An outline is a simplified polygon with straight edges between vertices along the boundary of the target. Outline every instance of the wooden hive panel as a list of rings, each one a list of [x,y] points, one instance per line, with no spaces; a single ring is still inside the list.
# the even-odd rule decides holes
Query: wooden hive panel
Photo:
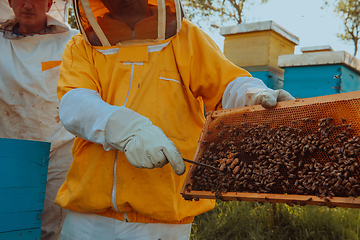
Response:
[[[245,33],[241,33],[225,36],[224,45],[224,53],[227,58],[231,61],[238,66],[242,67],[263,66],[268,66],[272,67],[281,71],[282,69],[278,67],[278,58],[280,55],[293,54],[294,52],[294,44],[290,41],[281,36],[275,32],[271,30],[264,31]]]

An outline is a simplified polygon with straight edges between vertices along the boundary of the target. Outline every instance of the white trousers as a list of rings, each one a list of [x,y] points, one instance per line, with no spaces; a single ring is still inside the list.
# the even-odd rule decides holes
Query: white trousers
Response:
[[[57,193],[59,189],[64,182],[69,168],[72,162],[72,153],[73,139],[67,143],[55,149],[51,150],[49,160],[46,189],[44,205],[44,208],[42,216],[42,223],[41,240],[60,240],[60,235],[61,229],[66,217],[68,210],[61,207],[55,204],[54,201]]]
[[[105,217],[90,213],[81,213],[73,211],[69,211],[61,232],[61,240],[136,240],[187,240],[190,238],[191,228],[191,224],[171,224],[149,223],[138,223],[123,221]]]

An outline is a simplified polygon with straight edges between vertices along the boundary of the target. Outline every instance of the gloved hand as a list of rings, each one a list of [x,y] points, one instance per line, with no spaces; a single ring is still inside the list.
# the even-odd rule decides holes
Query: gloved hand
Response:
[[[269,109],[274,108],[278,102],[291,100],[295,100],[295,99],[291,94],[284,90],[273,90],[269,89],[253,88],[246,93],[245,100],[245,106],[259,105],[261,104],[264,108]]]
[[[155,168],[160,168],[169,162],[177,175],[182,175],[185,171],[185,165],[180,153],[172,141],[165,135],[161,129],[152,124],[152,122],[147,118],[127,108],[123,107],[113,113],[110,117],[106,125],[105,132],[105,139],[108,144],[114,148],[124,152],[130,164],[138,168],[146,168],[150,169]]]

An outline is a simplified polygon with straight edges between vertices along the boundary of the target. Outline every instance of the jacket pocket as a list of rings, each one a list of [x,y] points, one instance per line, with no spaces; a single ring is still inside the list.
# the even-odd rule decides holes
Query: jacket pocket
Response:
[[[169,138],[174,138],[180,140],[188,140],[190,133],[188,128],[189,126],[190,112],[189,101],[186,89],[181,80],[181,76],[176,72],[167,72],[165,71],[160,74],[159,83],[157,117],[157,121],[156,125],[160,127]]]
[[[56,67],[60,66],[61,62],[62,61],[46,61],[48,62],[43,62],[41,63],[42,67],[42,71],[45,71],[50,69]]]
[[[48,62],[42,62],[42,69],[41,76],[38,78],[42,80],[41,85],[40,91],[45,95],[47,95],[47,100],[58,102],[57,89],[57,84],[60,72],[60,65],[61,61],[52,61]]]

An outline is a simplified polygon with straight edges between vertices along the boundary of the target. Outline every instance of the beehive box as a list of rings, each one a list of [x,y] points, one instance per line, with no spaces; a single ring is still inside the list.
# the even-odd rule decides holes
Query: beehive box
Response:
[[[259,105],[241,108],[218,111],[208,113],[207,118],[198,145],[194,160],[203,163],[213,166],[219,170],[215,170],[192,164],[183,186],[181,193],[185,199],[191,200],[203,198],[212,199],[283,203],[305,205],[318,205],[322,206],[360,208],[360,202],[360,169],[360,92],[351,92],[320,97],[281,102],[273,109],[265,109]]]
[[[50,143],[26,140],[0,138],[0,207],[0,239],[40,239],[42,216],[45,194],[48,167],[50,147]]]
[[[288,55],[279,56],[278,65],[285,70],[284,77],[283,88],[297,98],[307,98],[356,91],[360,90],[359,82],[360,80],[360,60],[344,51],[326,51],[322,52],[306,52],[302,54]]]
[[[257,22],[233,25],[220,28],[220,34],[224,36],[224,53],[226,57],[236,65],[245,68],[249,71],[264,71],[259,69],[252,69],[248,67],[270,67],[282,73],[285,71],[278,66],[278,59],[279,55],[292,54],[294,53],[295,45],[299,45],[299,38],[285,29],[274,21],[265,21],[261,22]]]

